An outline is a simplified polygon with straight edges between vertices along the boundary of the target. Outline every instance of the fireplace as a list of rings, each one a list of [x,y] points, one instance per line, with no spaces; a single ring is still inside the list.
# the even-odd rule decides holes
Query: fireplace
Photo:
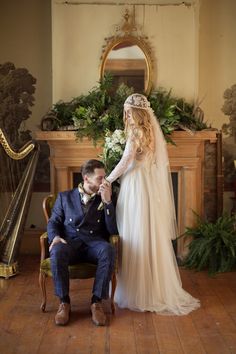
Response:
[[[205,163],[206,153],[206,146],[209,145],[216,152],[218,142],[216,129],[198,132],[193,135],[183,131],[177,131],[172,134],[172,138],[176,145],[168,144],[168,151],[170,162],[178,226],[179,235],[185,231],[186,226],[193,226],[195,223],[194,211],[201,216],[205,216],[208,211],[207,200],[213,200],[211,192],[215,199],[215,208],[219,207],[222,196],[222,183],[220,183],[222,176],[222,172],[218,169],[217,154],[211,155],[216,161],[215,165],[211,163],[212,171],[207,170],[209,164]],[[98,144],[96,148],[91,140],[85,138],[81,141],[76,142],[74,132],[55,131],[51,132],[45,131],[40,131],[36,133],[36,140],[46,140],[50,148],[50,170],[51,192],[54,193],[72,188],[77,185],[81,181],[80,168],[85,161],[92,158],[97,158],[101,152],[101,148]],[[182,258],[188,251],[185,240],[182,237],[177,244],[177,251],[178,257]],[[213,192],[211,187],[207,186],[206,182],[209,178],[211,172],[212,186],[215,186]]]

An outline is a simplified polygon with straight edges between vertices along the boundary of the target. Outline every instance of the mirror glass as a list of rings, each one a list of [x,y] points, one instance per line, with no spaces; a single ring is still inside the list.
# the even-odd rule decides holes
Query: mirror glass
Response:
[[[139,45],[130,40],[124,40],[125,39],[115,44],[108,52],[104,60],[102,71],[102,76],[108,72],[112,74],[113,80],[113,90],[115,91],[118,86],[123,83],[130,87],[133,87],[135,92],[144,93],[146,92],[149,84],[149,68],[146,56],[144,52]]]

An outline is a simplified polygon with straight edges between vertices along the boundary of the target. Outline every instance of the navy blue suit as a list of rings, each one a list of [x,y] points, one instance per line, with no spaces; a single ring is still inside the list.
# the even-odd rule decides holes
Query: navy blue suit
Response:
[[[101,198],[98,194],[90,203],[87,212],[84,214],[79,191],[76,187],[75,189],[68,191],[59,193],[53,208],[51,217],[50,217],[47,228],[49,242],[50,244],[55,236],[59,236],[66,240],[67,244],[61,242],[54,245],[50,253],[51,262],[51,266],[54,282],[56,295],[61,298],[69,295],[69,277],[68,266],[79,261],[86,262],[91,262],[97,264],[97,270],[93,288],[93,294],[100,298],[104,299],[108,297],[109,283],[114,265],[115,251],[112,245],[108,242],[109,235],[118,233],[116,224],[115,209],[113,203],[107,204],[101,204]]]

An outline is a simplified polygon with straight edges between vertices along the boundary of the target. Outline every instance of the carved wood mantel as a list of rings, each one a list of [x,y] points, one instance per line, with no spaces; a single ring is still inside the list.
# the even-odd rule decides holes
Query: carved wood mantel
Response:
[[[191,135],[187,132],[183,131],[176,131],[172,133],[172,138],[176,145],[168,144],[168,152],[170,161],[171,171],[178,173],[178,194],[177,198],[178,212],[178,225],[180,235],[184,232],[186,226],[194,226],[195,220],[193,210],[200,215],[204,215],[204,173],[205,143],[215,144],[217,140],[217,130],[204,130]],[[35,139],[47,141],[50,148],[50,171],[51,191],[52,193],[69,189],[73,187],[73,172],[79,172],[82,164],[89,159],[98,157],[102,150],[101,146],[95,147],[92,141],[86,138],[81,141],[76,141],[74,132],[68,131],[37,131]],[[187,251],[184,239],[180,239],[178,243],[178,256],[182,258]]]

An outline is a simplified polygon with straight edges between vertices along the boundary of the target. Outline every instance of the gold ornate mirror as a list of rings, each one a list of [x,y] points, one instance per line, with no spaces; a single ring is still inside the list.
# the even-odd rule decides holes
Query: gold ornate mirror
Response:
[[[101,58],[100,77],[102,79],[105,73],[111,73],[113,80],[113,87],[116,88],[122,83],[123,83],[130,87],[133,87],[135,92],[148,94],[150,92],[152,84],[152,60],[151,51],[147,41],[147,37],[135,35],[133,34],[136,30],[135,24],[129,22],[131,18],[127,11],[124,17],[126,22],[121,29],[124,33],[106,39],[106,44],[103,50],[103,54]]]

